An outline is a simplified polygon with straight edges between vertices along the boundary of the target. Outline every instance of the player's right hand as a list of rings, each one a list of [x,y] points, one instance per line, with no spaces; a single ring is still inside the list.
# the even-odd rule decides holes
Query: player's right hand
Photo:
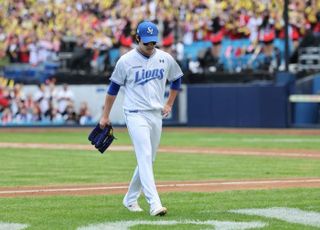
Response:
[[[105,126],[106,128],[106,125],[110,125],[110,122],[109,117],[101,117],[100,122],[99,120],[99,125],[102,130]]]
[[[172,107],[166,104],[163,109],[162,111],[162,115],[164,118],[168,117],[168,116],[172,109]]]

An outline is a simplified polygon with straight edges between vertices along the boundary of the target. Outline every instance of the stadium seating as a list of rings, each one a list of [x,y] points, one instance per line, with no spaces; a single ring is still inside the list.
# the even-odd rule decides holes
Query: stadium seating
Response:
[[[4,68],[3,73],[4,77],[10,79],[14,80],[15,82],[28,83],[34,83],[36,84],[45,82],[50,77],[54,76],[60,66],[59,63],[50,62],[46,62],[42,65],[36,67],[28,64],[13,64],[9,65]]]

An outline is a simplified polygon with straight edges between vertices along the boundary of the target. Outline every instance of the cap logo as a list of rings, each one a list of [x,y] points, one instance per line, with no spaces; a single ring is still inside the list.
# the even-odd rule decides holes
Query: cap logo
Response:
[[[153,34],[153,28],[149,27],[147,29],[147,33],[152,34]]]

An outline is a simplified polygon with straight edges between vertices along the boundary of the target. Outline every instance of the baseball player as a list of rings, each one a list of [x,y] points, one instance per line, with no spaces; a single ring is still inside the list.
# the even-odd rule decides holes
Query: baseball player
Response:
[[[162,118],[168,116],[171,110],[180,87],[183,74],[179,66],[172,56],[156,47],[158,40],[158,29],[156,25],[149,21],[143,21],[137,26],[136,37],[137,47],[120,57],[110,78],[111,82],[106,96],[103,114],[99,122],[100,126],[103,127],[110,122],[109,115],[120,87],[124,87],[124,99],[123,106],[126,124],[135,152],[137,164],[127,192],[123,200],[123,205],[130,211],[135,212],[139,212],[143,211],[138,204],[138,199],[142,191],[150,207],[150,215],[155,216],[162,216],[167,213],[167,209],[162,204],[157,191],[154,178],[153,167],[158,146],[160,142],[162,127]],[[167,101],[164,103],[165,86],[167,79],[170,83],[170,89]]]

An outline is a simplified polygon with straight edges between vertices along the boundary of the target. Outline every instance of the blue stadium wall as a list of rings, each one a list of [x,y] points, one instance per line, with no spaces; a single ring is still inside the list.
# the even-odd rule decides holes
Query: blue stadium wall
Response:
[[[315,125],[319,127],[320,121],[320,103],[303,102],[293,103],[292,110],[293,108],[292,121],[293,125],[297,127],[311,127]],[[300,82],[300,83],[296,88],[296,94],[316,95],[320,95],[320,73],[313,75],[305,80]]]
[[[205,84],[201,85],[189,85],[187,96],[188,100],[187,104],[188,124],[190,126],[234,127],[254,127],[277,128],[283,128],[288,127],[288,88],[284,86],[265,85],[229,84],[223,85],[217,84]]]

